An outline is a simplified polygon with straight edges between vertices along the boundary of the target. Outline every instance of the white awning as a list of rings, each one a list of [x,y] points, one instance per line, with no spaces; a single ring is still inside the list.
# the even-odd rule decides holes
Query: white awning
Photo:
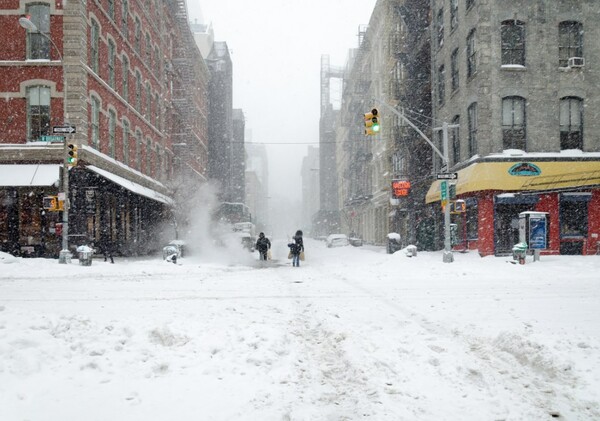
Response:
[[[60,173],[60,165],[52,164],[2,164],[0,167],[0,187],[16,187],[39,186],[51,186],[59,181]]]
[[[88,165],[86,168],[111,181],[119,185],[132,192],[146,197],[163,203],[171,205],[175,202],[169,197],[153,190],[114,174],[107,171],[91,165]]]

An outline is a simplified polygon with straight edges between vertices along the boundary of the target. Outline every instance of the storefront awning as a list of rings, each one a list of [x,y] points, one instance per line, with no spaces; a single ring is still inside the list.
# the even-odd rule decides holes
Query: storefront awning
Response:
[[[456,183],[456,194],[460,195],[473,192],[490,190],[515,192],[522,191],[536,191],[553,190],[600,185],[600,160],[567,160],[559,161],[555,160],[539,161],[534,160],[524,161],[509,161],[477,162],[459,171]],[[440,189],[441,181],[435,181],[430,187],[426,196],[426,203],[432,203],[440,200]]]
[[[163,203],[170,205],[174,204],[173,200],[169,197],[151,189],[104,170],[92,165],[88,165],[86,168],[105,178],[119,185],[132,192]]]
[[[40,186],[50,186],[58,183],[60,175],[60,165],[52,164],[2,164],[0,167],[0,187],[17,187]]]

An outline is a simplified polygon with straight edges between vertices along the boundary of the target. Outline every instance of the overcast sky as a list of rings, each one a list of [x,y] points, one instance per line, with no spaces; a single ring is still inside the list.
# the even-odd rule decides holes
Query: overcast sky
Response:
[[[320,91],[320,62],[322,54],[329,54],[332,65],[341,66],[345,64],[349,48],[357,48],[359,24],[367,24],[376,0],[188,0],[189,19],[213,24],[216,41],[226,41],[232,54],[234,91],[233,98],[234,107],[243,109],[246,119],[246,127],[252,131],[251,141],[258,143],[282,143],[286,145],[268,144],[267,149],[269,158],[270,186],[270,195],[299,199],[301,192],[300,169],[302,158],[306,155],[307,145],[294,145],[294,143],[318,143],[319,135]]]

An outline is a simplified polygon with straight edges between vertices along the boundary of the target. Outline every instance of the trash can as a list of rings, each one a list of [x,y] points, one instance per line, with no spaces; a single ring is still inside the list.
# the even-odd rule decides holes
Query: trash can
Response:
[[[513,254],[513,258],[514,260],[518,260],[519,264],[525,264],[528,247],[527,243],[523,242],[519,243],[518,243],[512,248]]]
[[[88,246],[78,246],[77,249],[79,264],[79,265],[86,266],[91,266],[92,262],[93,253],[93,249]]]
[[[402,249],[401,238],[400,234],[396,233],[388,233],[387,237],[388,239],[387,248],[387,252],[388,254],[392,254]]]

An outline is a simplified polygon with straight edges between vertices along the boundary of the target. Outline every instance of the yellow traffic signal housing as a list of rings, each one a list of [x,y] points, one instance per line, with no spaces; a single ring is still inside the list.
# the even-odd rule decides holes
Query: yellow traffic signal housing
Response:
[[[58,200],[58,196],[45,196],[47,197],[43,197],[43,207],[45,210],[52,211],[62,211],[63,209],[63,205],[64,201]]]
[[[68,165],[72,167],[77,165],[78,157],[78,149],[77,145],[71,143],[67,145],[67,159]]]
[[[374,107],[369,113],[365,113],[364,116],[365,135],[375,135],[380,131],[379,116],[378,110]]]

